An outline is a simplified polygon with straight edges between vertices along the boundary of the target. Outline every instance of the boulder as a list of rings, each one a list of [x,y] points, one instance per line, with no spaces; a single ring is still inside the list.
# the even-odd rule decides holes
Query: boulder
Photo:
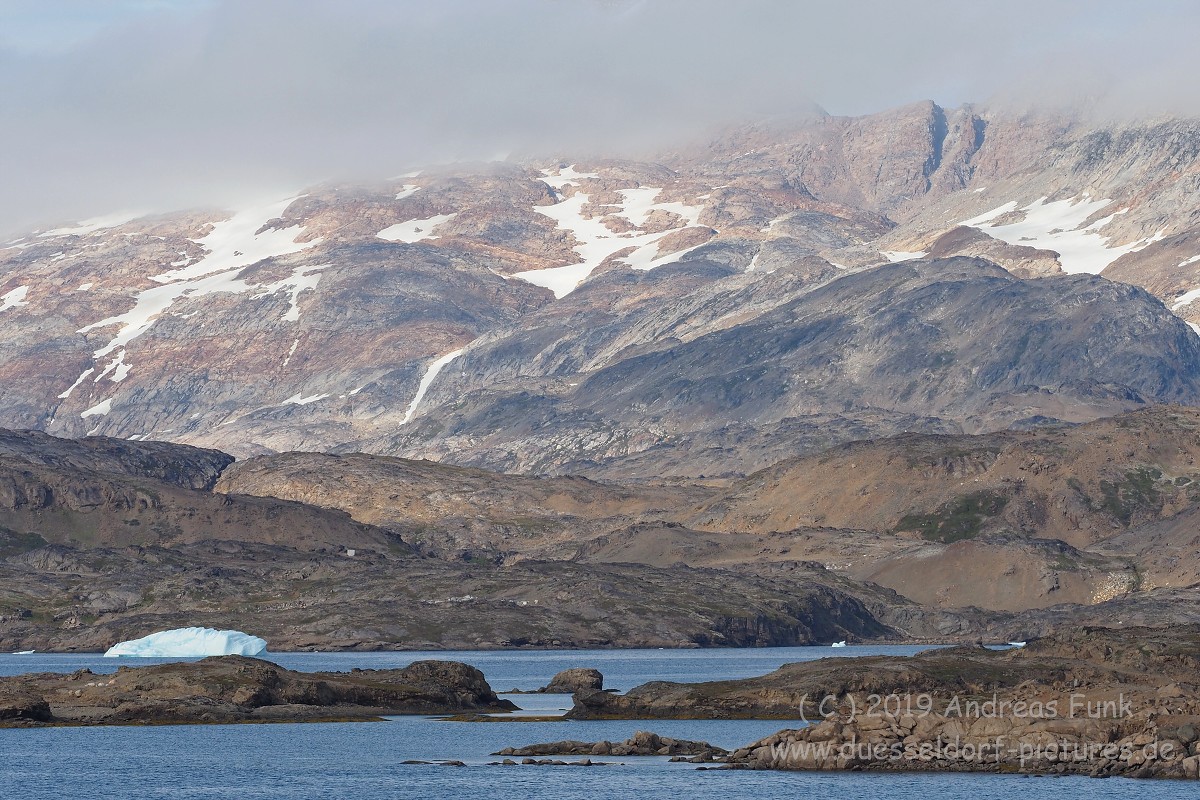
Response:
[[[548,685],[537,691],[544,693],[574,694],[586,690],[590,691],[603,689],[603,674],[597,670],[590,668],[570,668],[557,673],[552,679]]]

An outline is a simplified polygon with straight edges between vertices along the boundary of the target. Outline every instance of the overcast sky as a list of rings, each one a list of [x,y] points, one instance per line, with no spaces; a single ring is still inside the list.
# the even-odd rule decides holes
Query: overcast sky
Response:
[[[968,101],[1073,102],[1083,95],[1122,113],[1200,112],[1196,88],[1200,3],[1189,0],[1006,0],[987,4],[944,0],[412,0],[0,0],[0,232],[44,221],[63,221],[127,210],[164,210],[210,204],[231,205],[333,177],[388,177],[424,163],[535,153],[631,153],[686,140],[716,125],[798,112],[814,102],[832,113],[866,113],[926,98],[950,106]]]

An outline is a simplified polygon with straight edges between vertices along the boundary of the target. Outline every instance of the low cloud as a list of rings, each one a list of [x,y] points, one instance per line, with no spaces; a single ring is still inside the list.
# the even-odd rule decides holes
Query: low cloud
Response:
[[[234,202],[326,179],[385,177],[428,162],[561,153],[633,154],[694,139],[717,125],[802,112],[815,103],[834,113],[866,113],[925,98],[948,105],[999,98],[1006,103],[1081,103],[1113,113],[1194,112],[1200,105],[1191,80],[1200,59],[1188,37],[1200,27],[1200,4],[1188,2],[1013,2],[986,5],[955,2],[791,2],[687,0],[483,0],[390,2],[383,0],[125,0],[108,19],[89,11],[96,4],[65,2],[58,11],[75,24],[47,27],[36,3],[15,3],[0,43],[0,142],[6,167],[0,190],[0,230],[133,208],[158,210]]]

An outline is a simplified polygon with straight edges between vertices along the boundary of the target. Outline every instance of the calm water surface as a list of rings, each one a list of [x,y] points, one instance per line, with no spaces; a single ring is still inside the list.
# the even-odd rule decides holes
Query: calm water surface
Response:
[[[875,797],[893,799],[969,798],[979,800],[1146,798],[1150,800],[1200,796],[1194,784],[982,775],[879,775],[697,771],[692,764],[672,764],[661,758],[624,758],[621,765],[589,768],[488,766],[489,754],[503,747],[564,739],[623,740],[642,728],[678,738],[699,739],[733,748],[788,726],[780,721],[645,721],[450,723],[423,717],[398,717],[382,723],[127,727],[0,730],[0,798],[285,798],[289,800],[405,798],[632,798],[636,797],[785,799]],[[787,662],[882,653],[903,654],[919,651],[915,646],[714,650],[543,651],[332,654],[271,654],[266,657],[290,668],[307,671],[397,667],[424,658],[458,659],[481,668],[495,689],[532,689],[545,684],[556,671],[572,666],[594,666],[606,674],[606,685],[625,689],[653,679],[697,681],[761,675]],[[97,672],[114,670],[118,664],[161,663],[157,660],[103,659],[97,655],[0,656],[0,675],[45,671],[70,672],[85,666]],[[527,709],[551,711],[569,706],[569,696],[516,696],[510,698]],[[468,763],[466,767],[404,765],[407,760],[455,759]]]

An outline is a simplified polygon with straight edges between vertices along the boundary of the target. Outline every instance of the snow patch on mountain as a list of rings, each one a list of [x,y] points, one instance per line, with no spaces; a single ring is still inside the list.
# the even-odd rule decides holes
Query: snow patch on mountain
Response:
[[[1177,297],[1171,306],[1172,312],[1177,311],[1185,307],[1200,298],[1200,289],[1193,289]]]
[[[622,207],[615,215],[624,217],[636,227],[641,227],[646,223],[650,214],[656,207],[655,200],[662,191],[660,187],[638,187],[634,188],[617,190],[624,200]]]
[[[288,352],[281,365],[281,367],[287,367],[296,351],[300,340],[296,337],[293,341]]]
[[[574,186],[580,186],[579,181],[587,179],[595,179],[600,177],[597,173],[580,173],[575,170],[575,164],[559,169],[556,174],[551,170],[542,170],[543,181],[553,189],[560,190],[569,185]]]
[[[28,302],[25,299],[29,289],[29,285],[22,285],[11,290],[5,294],[0,296],[0,312],[16,307],[27,306]]]
[[[441,238],[432,234],[433,230],[439,226],[455,218],[457,213],[438,215],[424,219],[411,220],[390,226],[377,234],[378,238],[411,244],[426,240]]]
[[[578,192],[556,204],[532,207],[534,211],[555,220],[558,229],[569,231],[579,243],[574,249],[581,259],[578,263],[552,268],[519,272],[511,276],[551,290],[559,299],[571,292],[605,261],[623,250],[632,249],[630,253],[618,260],[635,269],[648,270],[673,261],[688,250],[665,254],[659,254],[659,241],[670,233],[697,225],[702,208],[679,202],[655,202],[662,187],[639,187],[619,190],[624,201],[615,212],[585,216],[583,210],[590,202],[590,195]],[[658,232],[635,231],[616,233],[603,222],[607,216],[622,217],[639,229],[654,211],[664,211],[675,214],[683,220],[684,226]]]
[[[989,223],[1003,215],[1016,210],[1018,205],[1017,201],[1010,201],[1002,205],[980,215],[958,223],[964,226],[977,228]]]
[[[415,396],[408,406],[404,417],[400,424],[407,424],[413,417],[433,382],[444,367],[463,353],[466,348],[460,348],[440,357],[430,364],[422,378]]]
[[[99,383],[100,380],[111,374],[111,380],[114,382],[120,382],[127,376],[131,368],[130,366],[124,363],[125,351],[123,349],[118,352],[116,357],[112,360],[94,380],[93,383]]]
[[[94,416],[101,416],[106,415],[111,411],[112,399],[109,398],[81,412],[80,416],[85,419]]]
[[[95,371],[92,367],[86,369],[68,389],[58,395],[58,399],[68,399],[75,389],[88,377]]]
[[[238,268],[197,279],[165,284],[140,292],[135,298],[134,307],[125,313],[104,319],[79,329],[80,334],[115,325],[120,326],[116,335],[104,346],[95,351],[92,357],[99,359],[127,345],[151,327],[157,319],[182,297],[196,297],[219,292],[246,292],[252,287],[236,277],[242,268]]]
[[[327,398],[330,394],[316,394],[307,397],[298,392],[281,402],[284,405],[297,405],[304,406],[318,401]]]
[[[145,216],[145,212],[123,212],[89,219],[81,221],[75,225],[57,228],[38,233],[38,238],[44,238],[64,236],[83,236],[104,229],[120,226],[140,217]]]
[[[413,184],[404,184],[394,198],[397,200],[402,200],[411,196],[421,189],[420,186]]]
[[[286,228],[265,227],[279,218],[298,197],[293,197],[278,202],[237,212],[228,219],[214,224],[212,230],[203,238],[192,240],[206,249],[208,254],[194,263],[153,276],[152,280],[162,283],[190,280],[214,273],[242,268],[266,259],[299,252],[312,247],[321,242],[320,238],[305,242],[296,241],[305,229],[300,225],[293,225]]]
[[[922,258],[929,254],[925,251],[880,251],[883,256],[890,262],[895,263]]]
[[[156,275],[151,279],[161,284],[136,294],[132,308],[122,314],[106,318],[79,329],[78,333],[84,334],[113,326],[119,326],[111,339],[93,352],[93,359],[98,360],[116,353],[115,358],[95,381],[112,371],[114,381],[120,381],[129,373],[130,366],[124,363],[125,349],[132,341],[147,331],[181,298],[193,298],[219,293],[241,293],[256,291],[258,296],[284,291],[289,292],[290,308],[279,318],[286,323],[299,321],[298,297],[303,291],[316,288],[320,273],[328,264],[298,266],[289,277],[268,284],[250,284],[238,277],[246,267],[269,258],[296,253],[312,247],[320,242],[320,238],[307,242],[295,241],[305,228],[296,224],[285,228],[265,228],[298,198],[290,198],[279,202],[238,212],[227,220],[215,223],[211,232],[204,237],[193,241],[206,249],[206,254],[191,264]],[[95,368],[90,366],[60,398],[65,399]]]
[[[320,280],[320,272],[330,266],[330,264],[308,265],[296,267],[291,276],[269,284],[262,284],[257,287],[259,296],[273,294],[280,291],[286,291],[289,295],[289,309],[280,317],[280,321],[291,322],[298,322],[300,317],[298,301],[301,293],[307,290],[315,290]]]
[[[1086,192],[1078,196],[1053,202],[1043,197],[1021,208],[1025,218],[1018,222],[998,225],[994,220],[1017,209],[1017,202],[1011,202],[959,224],[978,229],[999,240],[1014,245],[1028,246],[1057,252],[1063,269],[1068,274],[1084,273],[1097,274],[1123,255],[1140,250],[1165,236],[1165,229],[1145,239],[1121,245],[1111,244],[1111,238],[1099,232],[1117,216],[1127,212],[1128,208],[1117,210],[1089,224],[1086,221],[1113,203],[1107,198],[1094,199]]]
[[[659,242],[655,240],[626,256],[617,259],[634,269],[648,271],[667,264],[676,262],[683,256],[701,246],[703,242],[693,246],[659,255]]]

